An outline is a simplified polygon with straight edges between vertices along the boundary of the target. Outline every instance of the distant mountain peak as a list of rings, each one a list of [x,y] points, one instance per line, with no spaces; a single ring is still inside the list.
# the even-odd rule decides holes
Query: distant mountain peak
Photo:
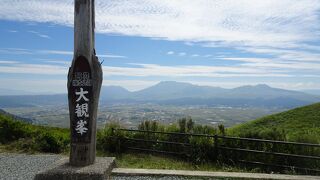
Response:
[[[161,81],[157,84],[161,84],[174,83],[179,83],[175,81]]]
[[[116,89],[120,90],[129,91],[127,89],[121,86],[109,85],[111,86],[107,85],[109,86],[104,86],[101,88],[112,89]]]
[[[275,89],[266,84],[258,84],[256,85],[247,85],[234,88],[235,89]]]
[[[169,81],[162,81],[152,86],[145,89],[143,90],[158,88],[166,88],[163,90],[174,88],[184,88],[189,87],[193,87],[197,86],[190,83],[183,82]]]
[[[193,85],[190,83],[182,82],[172,81],[161,81],[157,84],[155,85]]]
[[[269,86],[270,85],[264,84],[258,84],[253,87],[264,88],[273,88]]]

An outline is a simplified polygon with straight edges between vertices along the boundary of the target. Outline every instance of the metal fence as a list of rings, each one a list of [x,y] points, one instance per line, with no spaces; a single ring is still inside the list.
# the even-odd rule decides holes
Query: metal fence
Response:
[[[283,169],[291,171],[293,170],[307,174],[320,174],[320,144],[302,143],[270,140],[260,139],[235,137],[216,135],[169,132],[125,129],[113,129],[113,133],[120,132],[125,132],[126,135],[119,139],[119,144],[123,145],[127,149],[131,150],[167,154],[183,157],[192,158],[190,153],[196,146],[190,143],[189,138],[191,137],[200,138],[204,138],[207,140],[212,142],[212,148],[210,152],[214,160],[217,160],[225,162],[240,163],[250,166],[261,166],[265,168],[276,169]],[[185,141],[179,142],[171,140],[160,140],[156,138],[153,138],[155,134],[165,135],[179,139],[185,139]],[[310,154],[299,154],[285,149],[293,149],[292,148],[304,151],[309,148]],[[274,150],[281,145],[287,152],[278,152]],[[167,150],[164,148],[159,148],[160,145],[166,145],[172,147]],[[265,162],[265,159],[270,159],[276,162]],[[310,169],[309,162],[314,164]],[[135,138],[135,135],[139,134],[140,138]],[[292,165],[293,164],[299,164],[303,164],[302,166]],[[259,157],[266,157],[264,159]],[[261,149],[262,146],[265,149]],[[250,158],[251,155],[254,158]]]

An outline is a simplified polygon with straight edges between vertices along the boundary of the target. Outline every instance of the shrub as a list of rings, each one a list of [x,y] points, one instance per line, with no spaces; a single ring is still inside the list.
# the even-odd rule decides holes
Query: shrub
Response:
[[[124,136],[124,132],[118,131],[116,131],[114,130],[120,128],[120,124],[118,123],[112,122],[107,124],[106,123],[105,127],[97,132],[97,149],[103,151],[115,152],[119,153],[124,151],[123,147],[120,143]]]
[[[190,137],[190,143],[192,146],[190,157],[193,163],[198,164],[206,162],[212,161],[214,157],[214,142],[213,138],[207,137]]]
[[[60,153],[66,150],[67,146],[69,143],[69,138],[65,137],[62,133],[53,131],[45,132],[47,131],[41,131],[39,135],[34,138],[35,144],[36,142],[35,149],[42,152],[59,153]]]
[[[60,128],[38,126],[19,121],[6,116],[0,115],[0,143],[10,143],[10,148],[18,149],[25,151],[35,151],[56,153],[60,153],[66,150],[70,141],[69,136],[69,130]]]
[[[26,130],[26,123],[25,123],[18,121],[13,120],[11,117],[0,115],[0,142],[5,144],[6,143],[17,140],[20,138],[25,137],[28,133]]]

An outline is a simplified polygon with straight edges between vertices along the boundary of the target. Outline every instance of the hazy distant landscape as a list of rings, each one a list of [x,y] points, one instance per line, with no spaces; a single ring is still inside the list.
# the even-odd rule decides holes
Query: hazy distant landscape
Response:
[[[249,107],[245,108],[237,107],[217,107],[195,106],[171,106],[152,104],[142,104],[136,105],[124,104],[122,105],[101,106],[98,115],[98,128],[100,128],[107,122],[112,121],[116,121],[128,128],[137,127],[137,124],[144,120],[156,120],[164,124],[176,122],[177,119],[184,117],[192,117],[194,121],[200,124],[214,125],[223,124],[228,127],[237,124],[258,118],[259,117],[277,112],[283,111],[285,109],[273,109]],[[52,106],[30,107],[4,108],[4,110],[12,114],[31,119],[34,124],[38,124],[61,127],[69,127],[69,118],[67,106],[58,106],[50,105]]]
[[[115,86],[106,86],[102,88],[100,105],[98,116],[98,127],[102,127],[107,122],[112,121],[116,121],[129,128],[136,127],[138,123],[144,120],[155,120],[165,124],[176,122],[177,119],[184,117],[191,117],[196,123],[210,125],[214,125],[223,124],[228,127],[261,117],[267,115],[320,101],[318,96],[301,92],[273,88],[266,85],[244,86],[232,89],[226,89],[217,87],[199,86],[187,83],[183,83],[171,81],[166,81],[139,91],[131,92],[121,87]],[[69,127],[69,119],[66,94],[59,94],[57,95],[22,95],[0,96],[0,108],[12,114],[29,119],[35,124],[63,127]]]

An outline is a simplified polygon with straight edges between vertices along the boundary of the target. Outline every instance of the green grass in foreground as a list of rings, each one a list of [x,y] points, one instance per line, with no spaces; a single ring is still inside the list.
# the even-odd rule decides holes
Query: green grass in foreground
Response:
[[[117,167],[124,168],[129,168],[152,169],[156,169],[179,170],[190,170],[209,171],[242,172],[255,172],[258,170],[248,170],[243,168],[233,167],[226,165],[217,164],[213,163],[205,163],[197,165],[193,164],[190,162],[185,161],[180,158],[168,157],[167,156],[155,155],[139,153],[128,153],[118,154],[102,153],[98,153],[98,156],[109,156],[116,157],[116,161]]]
[[[116,157],[116,161],[117,167],[122,168],[131,168],[152,169],[156,169],[179,170],[189,170],[208,171],[212,171],[235,172],[258,172],[258,170],[249,170],[242,168],[230,166],[224,164],[210,163],[205,163],[197,165],[191,163],[184,160],[180,158],[169,157],[160,155],[155,155],[139,153],[129,153],[117,154],[102,152],[97,151],[97,156],[104,157]],[[42,152],[32,151],[28,151],[15,148],[15,145],[0,145],[0,153],[15,153],[38,154],[45,154]],[[69,156],[69,151],[64,151],[66,152],[60,153],[60,155]]]

